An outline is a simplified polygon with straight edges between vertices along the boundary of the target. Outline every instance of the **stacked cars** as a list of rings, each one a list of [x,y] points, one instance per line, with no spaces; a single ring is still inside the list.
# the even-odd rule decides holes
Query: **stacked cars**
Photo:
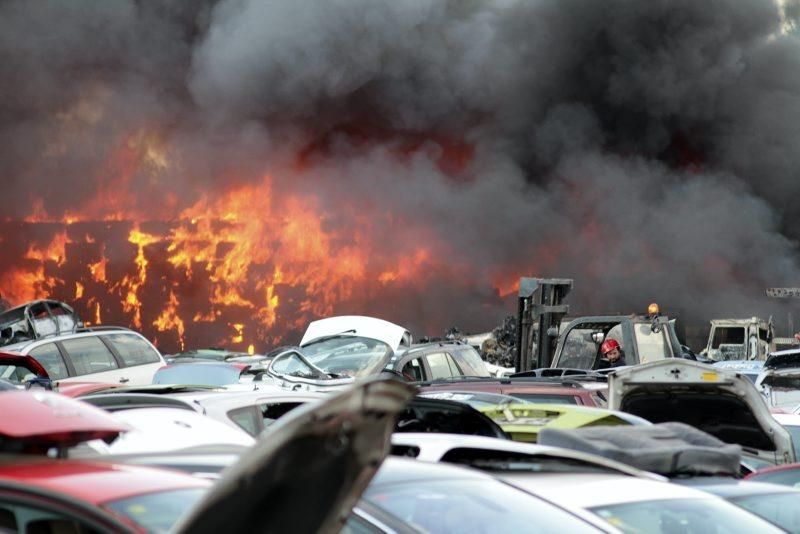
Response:
[[[282,347],[258,357],[212,349],[169,356],[169,362],[141,335],[122,328],[75,328],[43,335],[4,347],[18,351],[0,355],[0,367],[8,392],[0,391],[0,410],[30,404],[40,411],[0,422],[0,525],[25,532],[231,531],[458,532],[536,531],[541,532],[775,532],[798,527],[790,513],[771,513],[769,499],[787,509],[800,493],[791,488],[742,483],[740,476],[761,466],[795,461],[790,434],[777,422],[751,381],[735,372],[677,358],[613,370],[608,375],[579,370],[571,374],[534,371],[515,377],[492,378],[474,348],[454,339],[415,344],[407,329],[379,319],[348,315],[312,322],[298,346]],[[725,452],[725,470],[703,480],[683,470],[677,475],[604,450],[577,450],[566,441],[549,443],[551,432],[594,431],[609,439],[616,432],[652,431],[654,423],[678,419],[688,422]],[[708,458],[685,453],[679,465],[712,466]]]

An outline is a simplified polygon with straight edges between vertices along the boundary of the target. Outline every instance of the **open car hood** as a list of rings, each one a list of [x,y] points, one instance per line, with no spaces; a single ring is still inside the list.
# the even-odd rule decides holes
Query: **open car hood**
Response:
[[[314,321],[310,323],[300,343],[301,347],[306,345],[317,339],[338,335],[348,335],[364,337],[378,340],[383,342],[396,352],[402,346],[409,347],[411,343],[411,334],[403,327],[381,319],[363,316],[337,316]]]
[[[45,391],[9,391],[0,394],[0,413],[7,415],[0,418],[0,449],[11,452],[42,452],[49,447],[67,448],[92,439],[113,440],[122,432],[128,430],[127,426],[118,422],[104,411],[79,401],[58,394]]]
[[[299,408],[280,421],[229,469],[200,503],[176,526],[175,531],[197,534],[233,534],[257,532],[338,532],[389,451],[391,435],[396,417],[413,395],[413,388],[395,379],[374,378],[359,383],[321,403]]]
[[[775,421],[762,397],[747,378],[739,374],[688,360],[670,359],[619,370],[609,375],[609,408],[628,412],[642,417],[654,423],[681,422],[702,430],[727,443],[741,445],[744,453],[775,463],[793,462],[795,457],[789,432]]]

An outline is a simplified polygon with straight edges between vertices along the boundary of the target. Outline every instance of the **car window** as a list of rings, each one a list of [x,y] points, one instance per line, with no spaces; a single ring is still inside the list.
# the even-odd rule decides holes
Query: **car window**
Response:
[[[420,358],[414,358],[406,363],[401,370],[401,372],[405,379],[412,381],[422,381],[426,379],[425,371]]]
[[[77,375],[84,375],[116,369],[118,366],[111,353],[102,341],[96,337],[85,337],[66,340],[61,342],[73,364],[75,368]]]
[[[749,495],[729,499],[737,505],[780,526],[788,532],[800,532],[800,492],[793,491],[789,492]]]
[[[436,379],[447,378],[460,375],[451,357],[446,353],[433,353],[426,356],[431,375],[430,379]]]
[[[26,505],[4,499],[0,501],[0,532],[24,532],[28,533],[43,532],[77,532],[89,534],[94,534],[98,531],[79,519],[67,516],[54,510]]]
[[[486,368],[485,364],[476,350],[471,347],[464,347],[456,352],[456,355],[458,362],[464,373],[474,376],[490,376],[490,374]]]
[[[261,415],[259,409],[255,406],[247,406],[229,411],[227,415],[231,421],[251,435],[256,437],[262,430],[264,426],[260,423]]]
[[[190,489],[171,490],[138,495],[128,498],[105,503],[105,507],[110,509],[129,518],[149,532],[169,532],[180,516],[200,500],[206,492],[206,488],[188,488]]]
[[[557,363],[558,367],[584,369],[593,369],[598,351],[598,346],[592,338],[592,334],[598,331],[591,328],[583,328],[577,327],[572,329],[568,332],[564,341],[563,348],[560,359]]]
[[[670,534],[680,532],[747,534],[755,532],[780,532],[780,530],[757,517],[720,499],[672,499],[666,500],[640,501],[629,503],[596,507],[589,510],[625,533],[656,533]]]
[[[563,510],[536,497],[491,478],[476,480],[458,478],[446,480],[425,480],[423,484],[418,483],[374,484],[369,486],[365,494],[367,501],[421,530],[428,532],[485,533],[494,532],[544,532],[551,533],[568,532],[572,533],[596,532],[595,528]]]
[[[35,348],[30,351],[29,355],[38,361],[46,370],[51,379],[60,379],[68,377],[68,372],[63,358],[57,346],[53,343],[46,344]]]
[[[272,403],[266,403],[259,405],[264,427],[268,427],[274,423],[278,419],[294,409],[304,404],[303,402],[276,402]]]
[[[157,352],[151,347],[149,343],[137,335],[130,333],[124,334],[112,334],[105,336],[113,345],[122,359],[126,366],[130,366],[141,365],[151,363],[156,363],[161,361]]]
[[[565,395],[538,393],[526,393],[514,392],[513,395],[514,396],[533,403],[546,404],[567,404],[578,405],[577,398],[573,395]]]

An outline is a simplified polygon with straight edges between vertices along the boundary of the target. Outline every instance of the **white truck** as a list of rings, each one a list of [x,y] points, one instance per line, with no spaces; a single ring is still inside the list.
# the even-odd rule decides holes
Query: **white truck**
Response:
[[[757,317],[752,317],[745,319],[716,319],[711,321],[711,328],[706,348],[701,352],[701,356],[714,361],[741,360],[757,360],[764,361],[770,353],[776,350],[775,341],[771,321],[766,321]]]

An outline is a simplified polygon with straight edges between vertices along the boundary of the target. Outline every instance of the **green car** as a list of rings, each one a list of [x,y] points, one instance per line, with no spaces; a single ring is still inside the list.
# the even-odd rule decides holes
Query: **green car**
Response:
[[[538,434],[542,428],[557,428],[568,429],[595,426],[640,425],[650,425],[648,421],[639,417],[623,412],[591,407],[573,405],[541,404],[506,404],[483,408],[479,410],[492,419],[515,441],[530,442],[537,442]]]

